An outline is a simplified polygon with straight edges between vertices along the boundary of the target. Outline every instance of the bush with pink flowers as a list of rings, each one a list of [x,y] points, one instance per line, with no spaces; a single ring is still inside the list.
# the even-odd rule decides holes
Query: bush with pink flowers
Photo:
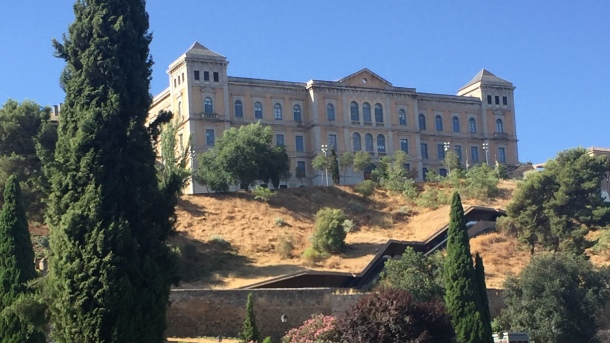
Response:
[[[336,319],[332,316],[327,316],[320,314],[312,316],[312,318],[304,322],[300,327],[289,330],[282,339],[282,343],[335,343],[339,342],[339,338],[335,326]]]

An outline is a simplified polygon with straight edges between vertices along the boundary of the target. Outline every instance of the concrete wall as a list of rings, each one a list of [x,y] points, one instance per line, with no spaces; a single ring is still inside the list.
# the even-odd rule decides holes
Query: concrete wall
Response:
[[[221,334],[226,337],[236,337],[241,330],[245,315],[245,310],[248,293],[252,293],[257,324],[262,336],[271,336],[276,340],[280,337],[289,329],[299,326],[313,314],[340,315],[356,303],[363,294],[341,294],[337,289],[323,288],[310,288],[306,289],[269,289],[247,290],[173,290],[170,297],[171,303],[167,313],[167,319],[168,327],[165,334],[169,337],[184,337],[217,336]],[[497,316],[504,305],[501,296],[501,290],[489,289],[488,294],[492,317]],[[282,315],[287,316],[288,322],[282,323],[280,319]]]

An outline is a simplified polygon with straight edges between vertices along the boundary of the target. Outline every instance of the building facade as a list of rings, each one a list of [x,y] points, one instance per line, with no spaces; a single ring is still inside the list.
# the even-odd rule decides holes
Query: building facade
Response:
[[[323,172],[311,169],[311,159],[322,152],[321,145],[336,149],[337,155],[347,152],[364,151],[370,153],[374,160],[401,150],[408,154],[409,162],[405,167],[415,171],[416,179],[421,181],[429,169],[444,175],[443,160],[447,149],[453,149],[465,165],[480,163],[517,165],[518,157],[514,104],[514,88],[512,84],[483,69],[455,95],[434,94],[417,92],[415,88],[397,87],[366,68],[336,81],[311,80],[307,82],[293,82],[234,77],[227,75],[228,61],[225,57],[208,49],[197,42],[168,67],[169,87],[154,97],[148,118],[153,119],[160,110],[170,110],[182,120],[179,142],[182,147],[190,143],[195,155],[210,148],[226,129],[259,121],[274,128],[274,144],[284,144],[292,162],[291,171],[294,176],[297,167],[305,170],[305,185],[321,185],[325,183]],[[342,182],[353,184],[362,180],[363,173],[350,172],[342,176]],[[187,193],[201,193],[206,189],[193,182],[187,189]],[[293,187],[302,184],[293,177],[288,186]]]

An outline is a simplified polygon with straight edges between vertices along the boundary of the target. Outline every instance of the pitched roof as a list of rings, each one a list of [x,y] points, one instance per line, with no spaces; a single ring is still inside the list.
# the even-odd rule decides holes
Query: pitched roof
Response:
[[[496,76],[492,73],[485,69],[481,69],[470,82],[469,82],[460,89],[462,89],[466,88],[478,82],[487,83],[499,83],[508,84],[512,86],[512,83]]]
[[[225,59],[227,58],[207,48],[198,42],[196,42],[186,51],[185,56],[188,57],[215,57]]]
[[[364,68],[356,72],[338,80],[338,82],[344,82],[363,73],[368,73],[373,76],[379,79],[380,81],[388,86],[392,86],[392,84],[377,74],[373,72],[367,68]]]

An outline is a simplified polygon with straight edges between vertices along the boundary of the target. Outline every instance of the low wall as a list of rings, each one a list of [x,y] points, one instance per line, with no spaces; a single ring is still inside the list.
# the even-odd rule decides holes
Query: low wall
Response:
[[[362,294],[340,294],[336,289],[322,288],[307,289],[266,289],[244,290],[172,290],[170,297],[170,306],[167,312],[167,324],[166,337],[183,337],[216,336],[220,334],[226,337],[236,337],[241,330],[245,317],[245,310],[248,293],[252,293],[257,325],[262,336],[271,336],[276,339],[282,336],[288,329],[300,326],[304,321],[310,318],[312,314],[321,313],[329,315],[339,315],[357,302]],[[286,323],[281,322],[282,314],[288,318]]]
[[[362,294],[343,294],[341,290],[326,288],[305,288],[301,289],[264,289],[242,290],[172,290],[170,298],[171,304],[167,313],[167,324],[166,337],[183,337],[216,336],[220,334],[226,337],[236,337],[241,330],[245,316],[245,310],[248,293],[252,293],[257,325],[263,337],[271,336],[276,340],[280,337],[289,329],[299,326],[313,314],[321,313],[329,315],[339,315],[343,313],[358,301]],[[492,318],[498,315],[504,305],[501,290],[488,289],[489,306]],[[287,323],[281,323],[281,315],[287,316]]]

